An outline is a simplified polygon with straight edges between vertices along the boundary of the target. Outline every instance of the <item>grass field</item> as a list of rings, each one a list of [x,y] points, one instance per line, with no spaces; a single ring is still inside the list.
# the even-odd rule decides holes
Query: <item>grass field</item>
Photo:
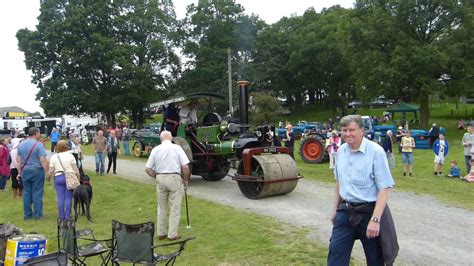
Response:
[[[189,197],[191,229],[185,229],[186,217],[183,209],[179,231],[183,237],[196,236],[195,240],[189,242],[184,253],[178,260],[178,265],[298,265],[325,265],[327,251],[326,247],[306,239],[308,230],[290,225],[277,222],[272,219],[227,207],[207,201]],[[98,176],[89,172],[94,190],[92,209],[93,223],[89,223],[83,216],[79,217],[77,227],[81,229],[87,227],[93,229],[97,238],[111,238],[111,220],[115,219],[125,223],[140,223],[148,221],[156,221],[156,206],[155,187],[109,176]],[[56,230],[56,220],[57,214],[55,193],[52,182],[46,182],[45,186],[44,209],[44,219],[37,221],[23,221],[22,206],[22,199],[13,199],[10,191],[0,193],[0,201],[2,205],[0,211],[1,223],[8,222],[24,229],[25,233],[36,232],[46,235],[49,239],[49,252],[57,251]],[[98,265],[99,260],[90,260],[88,265]],[[155,240],[156,244],[168,242]]]

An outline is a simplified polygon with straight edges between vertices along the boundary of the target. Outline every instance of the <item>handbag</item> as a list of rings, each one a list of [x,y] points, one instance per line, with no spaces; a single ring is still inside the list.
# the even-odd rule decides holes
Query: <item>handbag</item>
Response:
[[[65,175],[66,186],[68,190],[73,190],[80,185],[79,179],[78,178],[75,172],[71,171],[66,171],[64,167],[60,157],[58,153],[57,156]]]

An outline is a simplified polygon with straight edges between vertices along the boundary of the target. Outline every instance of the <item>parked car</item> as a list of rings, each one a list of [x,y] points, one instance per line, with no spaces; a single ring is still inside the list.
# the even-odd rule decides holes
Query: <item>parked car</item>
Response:
[[[354,100],[348,103],[348,108],[357,108],[362,106],[362,102],[359,100]]]
[[[370,102],[369,103],[369,108],[375,108],[379,107],[380,108],[384,108],[388,107],[393,104],[391,101],[381,100],[382,99],[377,99]]]

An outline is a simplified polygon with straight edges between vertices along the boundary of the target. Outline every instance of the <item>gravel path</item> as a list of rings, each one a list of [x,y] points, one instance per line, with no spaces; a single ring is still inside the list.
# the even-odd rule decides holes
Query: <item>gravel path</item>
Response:
[[[390,194],[389,203],[396,225],[400,249],[397,265],[413,264],[420,265],[474,265],[474,212],[458,208],[451,207],[429,196],[422,196],[396,190]],[[334,190],[334,186],[316,181],[300,180],[298,185],[292,193],[283,196],[254,200],[249,200],[242,195],[236,183],[227,177],[218,182],[206,182],[201,177],[193,176],[190,182],[189,195],[274,218],[288,224],[307,227],[311,229],[308,239],[324,243],[328,243],[332,227],[329,221]],[[122,177],[139,182],[153,184],[153,180],[146,175],[144,171],[145,162],[126,160],[118,160],[117,172]],[[353,256],[362,260],[364,259],[363,251],[359,240],[354,246]],[[87,170],[95,171],[95,164],[93,156],[86,156],[84,163]]]

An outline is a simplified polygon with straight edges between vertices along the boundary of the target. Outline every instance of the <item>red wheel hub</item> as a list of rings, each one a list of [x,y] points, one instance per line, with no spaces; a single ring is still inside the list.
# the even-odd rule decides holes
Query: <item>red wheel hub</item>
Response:
[[[306,142],[303,148],[303,153],[305,157],[306,158],[310,160],[316,160],[322,155],[322,151],[323,152],[321,143],[320,143],[316,141]]]

